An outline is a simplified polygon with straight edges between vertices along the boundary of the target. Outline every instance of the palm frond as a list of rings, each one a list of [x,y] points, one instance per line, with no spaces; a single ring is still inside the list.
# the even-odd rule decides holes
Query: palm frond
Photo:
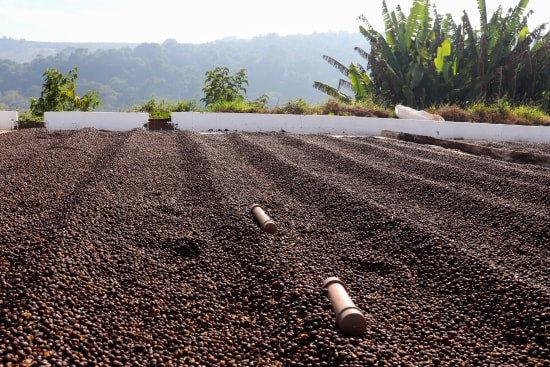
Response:
[[[367,52],[361,48],[359,47],[355,47],[354,50],[358,52],[360,56],[367,60],[368,60],[368,52]]]
[[[401,6],[399,5],[397,5],[396,10],[397,14],[397,18],[400,24],[402,24],[406,23],[406,17],[402,10]]]
[[[349,69],[345,66],[336,60],[331,57],[327,55],[323,55],[323,59],[325,60],[331,65],[337,69],[343,74],[346,76],[350,75],[349,74]]]
[[[349,96],[341,92],[335,88],[326,84],[319,82],[314,82],[313,87],[328,95],[337,99],[345,103],[351,103],[353,99]]]
[[[414,0],[410,10],[409,16],[407,17],[406,28],[406,42],[407,50],[410,46],[412,40],[416,38],[418,30],[419,30],[420,24],[424,10],[424,0]]]
[[[398,42],[396,37],[397,31],[397,25],[392,18],[392,14],[395,18],[395,13],[390,14],[387,7],[385,0],[384,0],[382,4],[382,14],[385,26],[386,39],[388,43],[393,46]]]
[[[387,43],[384,37],[380,33],[376,31],[372,28],[366,29],[360,25],[360,32],[370,41],[371,51],[374,50],[380,53],[382,58],[384,58],[392,68],[394,70],[401,70],[399,61],[397,60],[396,55],[392,49]]]
[[[516,33],[520,29],[522,28],[522,21],[523,15],[530,0],[520,0],[517,6],[513,8],[510,14],[507,30],[512,33]]]
[[[417,32],[415,42],[417,46],[417,50],[420,51],[425,50],[425,46],[431,34],[432,30],[432,20],[431,13],[429,4],[429,0],[423,0],[423,7],[419,17],[418,29]],[[429,55],[421,55],[425,58]]]
[[[474,30],[470,22],[468,15],[465,10],[462,18],[463,22],[463,29],[468,38],[464,42],[467,46],[467,51],[469,55],[466,56],[473,59],[478,57],[478,53],[476,45],[477,45],[477,38]]]
[[[366,74],[366,68],[365,68],[360,64],[357,63],[356,66],[358,70],[361,74]]]
[[[365,84],[365,80],[355,66],[355,65],[351,64],[349,68],[350,70],[350,75],[349,75],[353,91],[354,91],[356,100],[363,100],[367,97],[368,93],[368,84]],[[367,76],[367,81],[370,85],[370,80]]]
[[[482,33],[487,31],[487,13],[486,4],[485,0],[477,0],[479,12],[480,12],[480,23]]]
[[[352,84],[350,81],[344,79],[340,79],[339,82],[337,90],[339,91],[342,89],[349,89],[347,90],[353,91]]]

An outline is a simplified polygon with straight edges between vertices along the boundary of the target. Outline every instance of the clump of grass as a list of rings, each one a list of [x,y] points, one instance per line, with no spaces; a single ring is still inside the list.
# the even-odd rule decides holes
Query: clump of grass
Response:
[[[360,103],[356,103],[351,105],[347,105],[333,99],[330,99],[323,104],[321,108],[322,114],[328,115],[345,116],[373,117],[387,118],[392,117],[392,112],[388,110],[381,106],[377,106],[374,108],[369,105],[364,105]]]
[[[254,100],[247,100],[243,98],[238,98],[234,100],[230,101],[219,101],[215,102],[208,107],[208,111],[213,112],[222,112],[245,113],[268,113],[267,104],[269,97],[265,94],[264,94]]]
[[[466,108],[466,111],[472,114],[473,120],[477,122],[498,123],[511,123],[511,111],[508,103],[506,102],[500,103],[496,105],[489,105],[483,102],[476,102]]]
[[[550,121],[550,116],[545,115],[540,109],[526,105],[524,105],[513,107],[506,99],[502,99],[492,104],[487,104],[483,102],[477,102],[467,107],[466,110],[472,114],[474,118],[474,121],[483,122],[510,124],[533,125],[548,124]]]
[[[272,113],[281,114],[297,114],[301,115],[305,114],[309,114],[313,115],[320,114],[320,106],[308,103],[308,102],[301,98],[293,99],[288,101],[284,104],[279,106],[274,107],[271,111]]]
[[[458,121],[491,123],[510,124],[533,125],[550,125],[550,117],[537,107],[527,105],[513,106],[505,99],[501,99],[491,104],[484,102],[478,102],[470,104],[464,109],[456,105],[444,105],[431,108],[427,111],[440,115],[447,121]]]
[[[442,116],[446,121],[459,121],[470,122],[474,121],[474,117],[473,117],[472,113],[466,111],[458,106],[454,105],[442,105],[444,106],[434,107],[430,109],[429,108],[429,112]]]
[[[208,112],[221,112],[244,113],[260,113],[265,112],[265,107],[259,106],[253,102],[242,100],[235,100],[233,101],[219,101],[214,103],[208,107]]]
[[[525,119],[534,124],[543,125],[550,125],[550,116],[547,115],[542,111],[539,108],[526,105],[523,105],[512,108],[512,114],[520,118]]]

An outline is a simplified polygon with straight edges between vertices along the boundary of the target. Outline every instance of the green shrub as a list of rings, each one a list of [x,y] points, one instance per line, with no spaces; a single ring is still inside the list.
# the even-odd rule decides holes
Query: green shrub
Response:
[[[134,105],[132,110],[136,112],[145,112],[149,113],[150,118],[162,118],[166,119],[171,117],[171,112],[184,112],[193,111],[197,110],[197,106],[195,101],[188,101],[180,100],[174,103],[162,99],[158,101],[154,98],[152,98],[145,102],[140,105]]]
[[[244,85],[248,85],[246,69],[242,69],[233,75],[229,75],[229,68],[225,67],[216,67],[216,68],[205,73],[206,78],[203,90],[205,97],[201,99],[205,104],[208,107],[218,102],[230,102],[245,99],[244,95],[246,92]]]
[[[30,110],[33,116],[43,116],[46,111],[92,111],[102,103],[98,96],[98,92],[88,90],[86,94],[81,97],[76,93],[76,84],[78,68],[74,66],[74,69],[65,74],[55,69],[47,69],[43,75],[45,79],[40,98],[31,98],[31,103]]]

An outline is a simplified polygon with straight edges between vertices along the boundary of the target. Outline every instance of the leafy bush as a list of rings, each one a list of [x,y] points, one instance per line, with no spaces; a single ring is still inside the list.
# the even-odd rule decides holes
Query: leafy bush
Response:
[[[99,97],[97,92],[89,90],[86,94],[81,97],[76,93],[76,84],[78,68],[74,66],[74,69],[65,74],[55,69],[47,69],[44,73],[45,81],[42,87],[41,95],[39,99],[31,98],[31,102],[30,111],[33,116],[43,117],[45,111],[91,111],[101,104]]]
[[[216,67],[215,69],[206,72],[206,77],[205,84],[202,90],[205,94],[205,97],[201,99],[205,104],[207,108],[217,102],[232,102],[238,100],[244,100],[245,98],[242,93],[246,93],[246,88],[243,86],[248,84],[246,69],[242,69],[233,75],[229,75],[229,68],[225,67]]]

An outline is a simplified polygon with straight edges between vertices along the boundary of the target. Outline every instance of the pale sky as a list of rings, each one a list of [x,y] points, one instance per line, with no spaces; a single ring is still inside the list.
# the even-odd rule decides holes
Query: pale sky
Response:
[[[37,41],[68,42],[127,42],[131,43],[152,42],[160,43],[167,39],[175,39],[181,43],[203,43],[228,37],[247,38],[272,33],[281,35],[298,34],[310,34],[315,32],[344,31],[358,32],[358,26],[362,23],[356,18],[363,14],[377,30],[384,31],[381,16],[381,0],[300,1],[292,0],[263,1],[259,0],[201,0],[195,1],[143,0],[0,0],[0,36]],[[476,0],[451,1],[447,0],[432,0],[431,4],[436,4],[439,13],[451,13],[458,24],[463,10],[467,11],[473,24],[477,24],[479,16]],[[529,20],[530,27],[550,21],[550,0],[531,0],[527,9],[535,11]],[[486,0],[489,17],[500,3],[505,11],[518,4],[519,0]],[[391,12],[399,3],[407,15],[413,0],[386,0]]]

